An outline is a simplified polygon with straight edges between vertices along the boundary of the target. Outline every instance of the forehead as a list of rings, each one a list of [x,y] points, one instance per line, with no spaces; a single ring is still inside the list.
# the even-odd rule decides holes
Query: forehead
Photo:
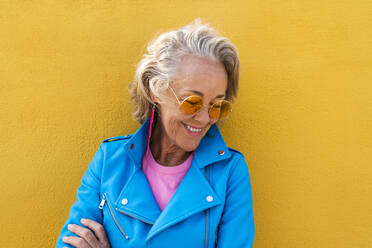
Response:
[[[226,89],[227,85],[227,76],[226,71],[222,63],[218,61],[214,61],[209,59],[198,56],[192,55],[187,55],[182,57],[173,76],[173,80],[175,81],[174,88],[181,94],[191,90],[198,91],[204,95],[213,97],[218,95],[225,94]]]

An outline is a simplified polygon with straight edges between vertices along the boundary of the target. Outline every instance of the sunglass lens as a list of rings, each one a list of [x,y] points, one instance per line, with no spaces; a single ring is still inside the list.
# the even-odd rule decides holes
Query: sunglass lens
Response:
[[[196,96],[190,96],[184,100],[180,106],[180,107],[184,114],[189,115],[194,114],[200,110],[203,105],[202,99],[200,97]]]
[[[209,111],[209,114],[212,119],[217,119],[215,120],[219,119],[221,111],[221,108],[222,102],[217,102],[213,104]]]

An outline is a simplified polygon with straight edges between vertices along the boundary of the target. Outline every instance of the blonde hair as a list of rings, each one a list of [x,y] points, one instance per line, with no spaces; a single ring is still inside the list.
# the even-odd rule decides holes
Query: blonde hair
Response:
[[[181,57],[185,55],[196,55],[216,61],[220,61],[224,65],[227,75],[228,83],[227,81],[226,100],[232,101],[237,97],[239,76],[239,61],[237,49],[227,38],[219,35],[215,29],[197,19],[190,24],[179,29],[163,33],[148,44],[147,51],[139,63],[136,70],[134,81],[128,86],[131,94],[131,99],[134,103],[133,117],[142,124],[150,116],[153,103],[151,99],[150,90],[156,97],[161,98],[161,92],[168,88],[170,82],[173,74],[174,74]]]

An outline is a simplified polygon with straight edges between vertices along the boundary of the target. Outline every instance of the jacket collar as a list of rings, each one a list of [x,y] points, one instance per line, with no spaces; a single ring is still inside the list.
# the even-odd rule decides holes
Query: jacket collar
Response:
[[[229,158],[231,155],[216,124],[215,124],[210,127],[207,133],[202,139],[194,154],[194,160],[196,160],[199,167],[202,168],[210,164]],[[137,167],[137,168],[141,168],[142,158],[147,147],[149,124],[150,120],[148,118],[137,131],[128,141],[125,145],[125,149],[128,153]]]

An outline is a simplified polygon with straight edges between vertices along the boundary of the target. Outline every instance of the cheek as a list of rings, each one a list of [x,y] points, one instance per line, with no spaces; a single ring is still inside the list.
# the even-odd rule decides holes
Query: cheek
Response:
[[[177,119],[171,118],[173,119],[170,119],[168,128],[169,132],[169,135],[175,139],[177,135],[179,126],[179,123]]]
[[[162,117],[162,121],[166,130],[167,134],[174,139],[176,138],[176,137],[178,133],[179,135],[180,129],[182,126],[181,122],[183,118],[172,111],[163,111],[161,114],[163,118]]]

